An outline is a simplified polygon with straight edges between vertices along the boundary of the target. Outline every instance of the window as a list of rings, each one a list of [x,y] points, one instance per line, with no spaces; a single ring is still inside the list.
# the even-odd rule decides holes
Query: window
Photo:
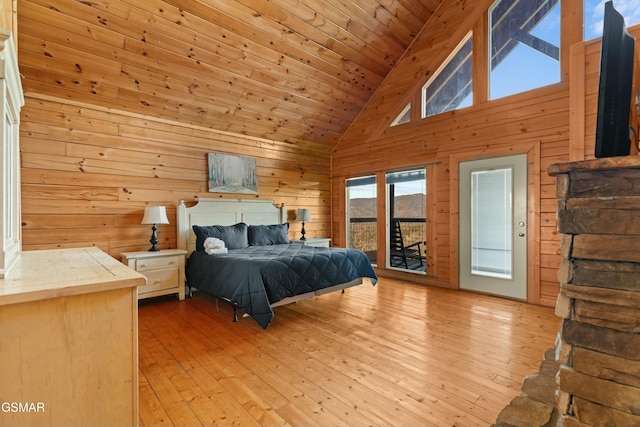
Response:
[[[448,61],[445,61],[445,65],[439,69],[423,88],[422,94],[423,118],[472,105],[472,38],[469,34],[460,44],[456,49]]]
[[[584,0],[584,39],[588,40],[602,36],[603,29],[604,5],[602,0]],[[622,14],[625,20],[625,24],[628,26],[640,23],[640,10],[637,0],[615,0],[614,5],[616,9]]]
[[[512,270],[512,226],[513,222],[512,189],[512,168],[475,171],[471,173],[471,274],[505,278],[511,278]]]
[[[394,126],[410,122],[411,118],[411,104],[408,104],[396,118],[392,123],[391,126]]]
[[[377,249],[377,197],[376,176],[365,176],[346,180],[347,234],[347,247],[361,250],[366,253],[371,263],[376,265]]]
[[[558,0],[497,0],[489,10],[490,43],[490,71],[489,94],[490,99],[495,99],[555,83],[560,82],[560,5]]]

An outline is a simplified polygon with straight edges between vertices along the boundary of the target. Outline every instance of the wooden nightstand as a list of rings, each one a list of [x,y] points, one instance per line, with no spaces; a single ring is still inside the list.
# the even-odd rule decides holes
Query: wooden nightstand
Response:
[[[305,240],[299,240],[299,239],[290,241],[293,243],[297,243],[306,245],[310,246],[321,247],[329,247],[331,239],[329,238],[308,238]]]
[[[186,250],[178,249],[170,249],[153,252],[145,251],[121,253],[124,263],[147,277],[147,285],[138,287],[138,299],[170,294],[177,293],[180,300],[184,300],[185,296],[185,260]]]

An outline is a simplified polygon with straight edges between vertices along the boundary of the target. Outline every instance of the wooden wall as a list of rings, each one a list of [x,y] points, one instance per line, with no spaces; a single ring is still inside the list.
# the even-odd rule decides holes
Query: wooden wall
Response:
[[[556,276],[559,259],[555,214],[557,208],[554,180],[545,173],[550,164],[568,160],[569,101],[567,84],[560,84],[537,91],[537,102],[532,103],[528,95],[509,97],[482,107],[474,107],[425,120],[425,124],[398,130],[387,138],[368,142],[366,146],[368,163],[359,162],[361,147],[354,145],[336,150],[333,157],[334,218],[344,218],[344,178],[361,174],[425,165],[434,172],[428,186],[434,186],[435,199],[429,211],[433,216],[435,235],[428,236],[430,276],[421,281],[457,288],[457,165],[461,161],[477,158],[519,153],[528,154],[530,168],[534,167],[529,177],[534,186],[530,195],[530,235],[535,253],[530,255],[538,261],[533,272],[538,281],[533,283],[535,294],[528,299],[547,305],[554,305],[559,287]],[[344,227],[344,221],[334,221],[334,235],[345,235],[337,229]],[[418,276],[411,274],[412,280],[420,280]],[[384,266],[384,258],[377,263]]]
[[[428,76],[434,72],[469,31],[474,30],[474,45],[482,46],[481,38],[486,34],[486,9],[491,1],[480,1],[473,4],[446,3],[425,27],[405,56],[357,119],[332,154],[333,236],[340,236],[335,243],[345,245],[345,179],[363,174],[377,174],[382,180],[386,171],[427,165],[431,194],[427,203],[428,219],[428,277],[409,274],[402,276],[411,280],[458,288],[457,223],[457,168],[459,161],[526,152],[529,162],[529,235],[528,302],[554,306],[559,288],[556,274],[560,261],[558,250],[559,242],[555,219],[556,205],[554,180],[545,172],[550,164],[569,160],[569,124],[570,120],[568,72],[569,45],[581,40],[581,7],[566,1],[562,2],[563,40],[561,70],[564,82],[543,88],[493,101],[486,101],[485,64],[480,57],[474,55],[474,106],[429,118],[414,120],[409,124],[388,128],[389,123],[409,101],[413,100]],[[384,241],[384,223],[378,223],[378,242]],[[378,251],[378,266],[385,266],[384,251]],[[401,274],[379,268],[380,275],[396,275]],[[382,200],[378,205],[379,212],[384,212],[385,206]],[[384,194],[384,186],[379,186],[378,194]]]
[[[207,191],[207,153],[212,152],[252,156],[258,161],[258,198],[286,204],[291,227],[290,238],[299,237],[300,224],[293,221],[298,207],[310,207],[313,221],[305,225],[309,237],[329,236],[330,230],[329,150],[324,144],[296,145],[220,132],[192,125],[147,117],[38,95],[25,86],[26,104],[22,112],[21,136],[22,176],[23,250],[91,246],[96,246],[117,257],[121,251],[147,250],[151,231],[149,225],[140,225],[145,205],[166,205],[171,225],[159,226],[160,249],[176,247],[175,208],[180,199],[193,200],[194,196],[207,197],[256,197],[214,194]]]

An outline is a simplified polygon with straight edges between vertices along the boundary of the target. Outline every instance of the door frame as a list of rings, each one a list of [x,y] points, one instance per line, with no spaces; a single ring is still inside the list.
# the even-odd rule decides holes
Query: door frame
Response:
[[[526,232],[528,236],[527,247],[527,289],[526,302],[540,304],[540,176],[541,172],[540,149],[540,142],[535,143],[521,144],[516,151],[513,147],[499,147],[482,150],[482,152],[453,154],[449,156],[450,186],[449,190],[450,222],[450,242],[451,254],[449,262],[450,272],[449,287],[460,290],[459,262],[459,162],[519,154],[525,154],[527,158],[527,228]]]
[[[525,154],[516,154],[509,156],[501,156],[468,161],[459,163],[459,195],[460,214],[459,219],[459,289],[468,290],[521,300],[527,300],[527,252],[529,236],[526,232],[528,191],[527,178],[527,158]],[[486,172],[500,171],[501,176],[492,178],[504,183],[506,169],[511,171],[510,186],[500,188],[509,192],[509,229],[496,225],[497,232],[506,232],[510,239],[510,270],[505,276],[485,270],[482,265],[478,265],[479,271],[475,272],[473,268],[473,238],[475,227],[473,223],[473,173],[477,171]],[[507,199],[498,197],[497,203],[505,203]],[[500,240],[501,243],[493,242],[498,245],[505,244],[505,240]],[[489,196],[489,187],[483,187]],[[484,201],[478,200],[486,208]],[[487,216],[483,221],[490,221]],[[503,209],[508,205],[500,205]],[[489,238],[488,234],[483,237]]]

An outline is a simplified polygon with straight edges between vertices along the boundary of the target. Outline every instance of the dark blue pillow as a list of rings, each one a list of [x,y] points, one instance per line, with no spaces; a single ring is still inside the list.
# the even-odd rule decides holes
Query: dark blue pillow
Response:
[[[280,244],[288,244],[289,242],[288,234],[289,224],[284,222],[283,224],[248,226],[248,242],[250,246],[258,246]]]
[[[208,226],[203,226],[193,225],[193,230],[196,236],[196,251],[204,252],[204,241],[209,237],[215,237],[224,241],[225,243],[225,247],[229,249],[240,249],[248,246],[247,224],[243,223],[239,223],[231,226],[222,226],[218,225]]]

